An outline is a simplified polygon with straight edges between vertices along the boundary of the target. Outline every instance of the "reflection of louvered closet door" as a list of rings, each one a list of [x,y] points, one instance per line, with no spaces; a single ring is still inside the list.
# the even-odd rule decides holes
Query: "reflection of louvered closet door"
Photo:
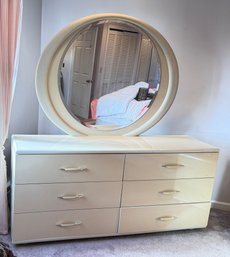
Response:
[[[140,51],[140,56],[138,62],[137,72],[136,81],[149,81],[149,68],[151,64],[152,46],[150,39],[143,37],[142,39]]]
[[[136,54],[138,43],[138,33],[126,32],[117,31],[113,30],[109,30],[107,41],[105,59],[104,73],[103,80],[102,95],[110,93],[120,89],[126,86],[133,84],[134,80],[135,72]]]

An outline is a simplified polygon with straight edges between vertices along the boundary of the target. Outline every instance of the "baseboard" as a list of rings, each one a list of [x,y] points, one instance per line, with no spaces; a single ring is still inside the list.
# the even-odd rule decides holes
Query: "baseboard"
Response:
[[[215,201],[211,201],[211,208],[219,209],[221,210],[230,211],[230,203]]]

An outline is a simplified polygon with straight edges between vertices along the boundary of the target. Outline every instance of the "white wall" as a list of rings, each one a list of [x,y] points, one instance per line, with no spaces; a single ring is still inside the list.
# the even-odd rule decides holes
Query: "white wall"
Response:
[[[10,131],[12,133],[37,133],[38,127],[38,103],[35,90],[35,73],[38,60],[40,56],[41,34],[41,10],[42,0],[23,0],[23,10],[22,23],[20,44],[19,61],[18,73],[17,78],[14,97],[13,102],[12,114],[11,118]]]
[[[12,134],[37,134],[38,130],[38,103],[35,91],[35,71],[39,56],[40,56],[41,28],[41,12],[42,0],[23,0],[23,10],[21,34],[19,56],[19,63],[15,91],[12,108],[9,132],[9,137],[6,143],[6,152],[8,167],[10,167],[10,138]]]
[[[173,106],[163,119],[153,128],[146,133],[146,135],[169,134],[187,134],[215,145],[220,148],[220,157],[213,195],[214,200],[230,203],[230,117],[229,113],[230,107],[230,74],[229,70],[230,56],[230,51],[228,50],[230,43],[230,17],[229,13],[230,7],[230,1],[226,0],[160,0],[119,0],[115,1],[101,0],[94,1],[88,0],[80,1],[82,0],[43,0],[42,15],[42,25],[41,44],[43,48],[56,33],[70,22],[78,18],[96,13],[111,12],[122,13],[137,17],[150,24],[162,33],[173,48],[179,64],[180,78],[178,93]],[[59,130],[54,127],[44,116],[40,111],[39,130],[40,133],[59,133]]]

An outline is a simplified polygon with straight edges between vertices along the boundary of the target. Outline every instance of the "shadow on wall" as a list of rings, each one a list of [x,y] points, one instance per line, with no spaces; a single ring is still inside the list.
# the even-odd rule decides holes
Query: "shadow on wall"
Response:
[[[223,69],[220,56],[216,48],[217,42],[212,40],[213,38],[208,35],[210,34],[203,33],[203,41],[209,41],[208,47],[201,47],[206,43],[197,44],[194,42],[185,46],[181,46],[185,49],[178,49],[178,54],[176,54],[179,67],[179,83],[177,95],[173,104],[165,118],[159,124],[163,134],[181,133],[185,134],[192,130],[196,130],[201,127],[201,130],[213,130],[206,123],[211,119],[216,106],[218,106],[218,96],[224,85],[223,80],[222,69]],[[191,59],[191,54],[184,56],[183,53],[193,51],[196,59],[197,60]],[[192,44],[196,49],[190,49]],[[210,52],[217,54],[215,55],[210,55]]]
[[[230,198],[230,186],[229,188],[230,182],[230,159],[228,159],[225,168],[222,173],[223,175],[222,179],[221,177],[221,181],[220,185],[224,188],[227,189],[228,187],[228,190],[219,190],[217,195],[217,199],[219,199],[219,201],[228,203]]]
[[[207,7],[205,0],[196,5],[191,1],[187,1],[182,5],[183,11],[178,18],[178,29],[174,28],[171,32],[171,36],[172,46],[178,61],[179,69],[179,84],[177,96],[173,105],[168,114],[166,119],[163,119],[161,129],[163,129],[163,133],[171,134],[172,133],[186,133],[195,127],[202,127],[202,130],[212,130],[207,124],[205,128],[206,121],[212,116],[212,112],[219,103],[218,98],[221,89],[224,85],[224,60],[223,52],[226,47],[226,40],[222,40],[227,37],[222,29],[223,25],[219,16],[222,11],[221,8],[215,8]]]
[[[5,146],[4,155],[5,153],[5,158],[7,166],[7,179],[8,181],[11,180],[11,138],[7,138],[7,139],[4,146]]]

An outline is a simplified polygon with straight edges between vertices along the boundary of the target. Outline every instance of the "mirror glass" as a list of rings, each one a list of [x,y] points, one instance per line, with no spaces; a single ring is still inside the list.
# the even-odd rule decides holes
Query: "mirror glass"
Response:
[[[122,14],[110,13],[96,14],[79,19],[69,24],[56,34],[43,51],[37,67],[36,78],[36,92],[40,105],[47,116],[55,125],[66,133],[75,136],[81,135],[94,136],[135,136],[143,133],[159,122],[169,109],[175,98],[177,92],[179,75],[177,62],[173,51],[166,39],[155,29],[150,25],[134,17]]]
[[[160,86],[161,72],[160,63],[158,53],[154,44],[147,34],[138,27],[128,22],[105,19],[89,24],[74,36],[71,42],[66,49],[61,61],[59,68],[59,91],[64,104],[71,115],[79,122],[86,127],[94,129],[114,129],[128,126],[133,123],[146,113],[156,98]]]

